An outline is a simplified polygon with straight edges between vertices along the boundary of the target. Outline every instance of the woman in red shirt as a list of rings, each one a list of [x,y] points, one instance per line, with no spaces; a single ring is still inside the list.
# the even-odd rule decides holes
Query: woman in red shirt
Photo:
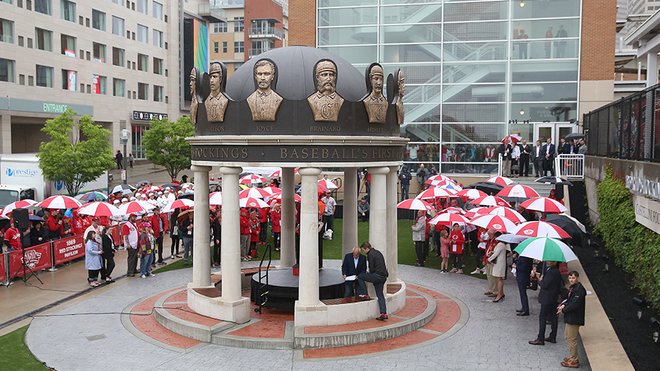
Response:
[[[465,237],[461,231],[458,223],[454,223],[453,228],[449,236],[450,244],[449,252],[451,259],[453,263],[453,267],[450,273],[456,273],[463,274],[462,267],[463,261],[462,257],[463,251],[463,244],[465,241]]]
[[[260,224],[257,211],[253,210],[250,215],[250,250],[249,254],[251,258],[256,257],[257,251],[257,243],[259,242],[260,228]]]
[[[271,229],[273,234],[274,242],[276,251],[280,251],[280,247],[281,217],[281,208],[279,204],[275,204],[270,212],[271,225]]]

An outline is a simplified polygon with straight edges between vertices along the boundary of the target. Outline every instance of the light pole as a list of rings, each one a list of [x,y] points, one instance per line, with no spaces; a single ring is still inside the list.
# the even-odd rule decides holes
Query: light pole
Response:
[[[121,142],[123,145],[123,151],[122,176],[123,184],[127,184],[127,168],[126,164],[127,160],[127,144],[129,135],[129,131],[126,129],[122,129],[121,134]]]

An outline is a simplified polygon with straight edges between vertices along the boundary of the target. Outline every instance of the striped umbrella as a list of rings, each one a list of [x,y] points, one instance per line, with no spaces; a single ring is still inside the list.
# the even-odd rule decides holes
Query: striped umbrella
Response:
[[[516,198],[522,198],[527,199],[535,197],[541,197],[536,190],[529,186],[518,184],[513,184],[508,186],[507,186],[497,193],[497,196],[501,197]]]
[[[470,219],[473,219],[479,216],[488,214],[487,209],[490,207],[475,207],[465,212],[464,216]]]
[[[430,184],[433,182],[445,181],[455,183],[455,181],[449,177],[445,175],[440,174],[436,174],[429,177],[425,182],[425,183]]]
[[[255,174],[248,174],[240,178],[239,183],[242,184],[250,185],[251,184],[264,183],[268,180],[262,176]]]
[[[464,189],[460,191],[459,191],[457,195],[463,199],[465,201],[469,200],[473,200],[479,198],[488,196],[489,195],[480,190],[476,189]]]
[[[25,200],[16,201],[9,204],[4,207],[0,213],[0,215],[7,217],[14,209],[21,208],[26,208],[34,205],[38,203],[37,202],[33,200],[29,199],[23,199]]]
[[[504,216],[517,224],[527,221],[520,213],[513,209],[506,207],[496,206],[498,207],[488,207],[483,211],[487,214]]]
[[[265,208],[269,207],[267,203],[261,199],[259,198],[249,197],[245,197],[247,198],[240,198],[239,201],[239,206],[243,208],[243,207],[248,208]]]
[[[281,177],[281,173],[282,169],[280,168],[269,175],[270,178],[277,178]],[[298,172],[299,168],[294,168],[294,174],[298,174]]]
[[[407,199],[397,204],[397,208],[403,209],[416,210],[424,210],[428,211],[434,209],[433,206],[426,202],[420,199]]]
[[[570,247],[560,240],[547,237],[539,237],[537,238],[530,238],[522,242],[513,250],[519,254],[519,255],[543,261],[548,261],[565,262],[579,259],[577,257]]]
[[[485,181],[487,182],[497,184],[503,186],[501,187],[505,187],[514,183],[516,183],[514,181],[509,178],[500,176],[494,176]]]
[[[147,213],[155,207],[155,206],[147,202],[143,201],[130,201],[120,206],[119,209],[122,215],[139,214],[143,214]]]
[[[163,208],[162,212],[167,213],[174,211],[176,209],[186,208],[193,207],[194,205],[194,201],[184,198],[180,198],[168,204]]]
[[[108,196],[101,192],[97,191],[93,191],[91,192],[86,193],[76,196],[75,198],[82,202],[101,201],[106,201],[108,198]]]
[[[416,198],[421,199],[434,199],[440,197],[444,198],[456,196],[457,192],[452,190],[438,187],[431,187],[416,196]]]
[[[222,204],[222,193],[220,192],[214,192],[209,195],[209,202],[210,206],[221,206]]]
[[[280,193],[283,191],[279,188],[274,186],[270,186],[268,187],[264,187],[262,190],[268,193],[270,197],[278,193]]]
[[[120,216],[124,215],[118,208],[107,202],[93,202],[85,205],[78,210],[79,214],[83,215],[87,215],[95,217],[105,217]]]
[[[476,199],[475,199],[469,202],[473,204],[473,205],[486,206],[500,206],[509,207],[510,205],[507,201],[499,197],[493,196],[488,196]]]
[[[324,191],[338,189],[339,187],[333,182],[327,179],[321,179],[319,180],[318,181],[318,187],[319,191]]]
[[[49,197],[42,201],[33,206],[49,209],[69,209],[78,208],[82,206],[81,202],[72,197],[59,195]]]
[[[444,213],[448,213],[459,214],[463,215],[467,212],[463,209],[458,207],[447,207],[440,212]]]
[[[469,219],[459,214],[453,213],[443,213],[437,215],[428,222],[433,225],[440,224],[450,226],[456,223],[463,224],[469,223]]]
[[[527,200],[521,203],[520,206],[528,210],[537,211],[547,213],[558,214],[567,211],[566,207],[556,200],[545,197],[538,197]]]
[[[278,201],[276,202],[281,202],[282,198],[282,192],[275,194],[270,198],[273,200]],[[298,203],[300,203],[302,200],[301,196],[297,194],[294,194],[294,201]]]
[[[501,232],[506,233],[513,231],[516,227],[515,223],[509,219],[505,217],[497,215],[483,215],[477,217],[469,222],[472,224],[486,229],[490,229]]]
[[[565,230],[560,227],[553,224],[541,221],[529,221],[531,222],[526,222],[519,225],[516,230],[510,232],[516,235],[530,237],[542,237],[561,238],[559,239],[568,238],[572,238]]]

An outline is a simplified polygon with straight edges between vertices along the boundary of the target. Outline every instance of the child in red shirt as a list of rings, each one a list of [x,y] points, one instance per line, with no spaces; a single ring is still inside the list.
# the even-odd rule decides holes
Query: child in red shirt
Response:
[[[257,249],[257,243],[259,242],[260,232],[260,227],[259,216],[257,212],[253,210],[250,215],[250,255],[252,258],[256,257]]]
[[[449,253],[452,259],[453,263],[453,269],[449,272],[463,274],[462,265],[463,243],[465,242],[465,238],[462,232],[461,232],[459,224],[455,223],[451,232],[449,235],[450,244]]]

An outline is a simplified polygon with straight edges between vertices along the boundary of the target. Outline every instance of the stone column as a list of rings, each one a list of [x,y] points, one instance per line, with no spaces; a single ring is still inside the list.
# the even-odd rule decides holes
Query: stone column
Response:
[[[0,118],[0,153],[8,154],[12,153],[11,131],[11,115],[7,114],[3,114]]]
[[[345,168],[344,173],[344,181],[343,185],[344,189],[343,216],[342,247],[342,257],[346,254],[352,251],[353,247],[357,246],[358,242],[357,194],[358,189],[357,182],[357,168]]]
[[[389,172],[389,168],[385,167],[368,168],[368,170],[371,175],[370,202],[369,225],[369,241],[374,248],[380,251],[384,257],[387,256],[388,247],[387,244],[388,231],[386,207],[386,189],[387,181],[386,176]]]
[[[658,83],[658,58],[657,51],[652,51],[647,54],[647,61],[646,65],[647,69],[647,78],[646,87],[650,87]],[[647,120],[651,119],[647,117]]]
[[[300,262],[299,297],[298,304],[301,306],[314,306],[320,304],[319,297],[318,239],[318,219],[317,180],[321,170],[317,168],[302,168],[299,172],[302,177],[302,195],[300,229]]]
[[[397,176],[398,166],[391,166],[387,175],[386,207],[387,221],[387,247],[386,263],[389,275],[388,278],[388,282],[394,282],[398,281],[398,237],[397,202],[397,194],[398,178]]]
[[[192,165],[191,169],[194,174],[195,185],[194,190],[195,201],[194,214],[193,245],[193,287],[206,287],[211,286],[211,267],[209,233],[210,233],[209,206],[209,173],[212,167]]]
[[[281,216],[281,231],[280,240],[281,238],[280,265],[283,267],[292,267],[295,263],[295,210],[294,191],[295,187],[294,172],[294,168],[281,168],[282,180],[281,187],[282,193]]]
[[[240,232],[239,182],[239,175],[242,169],[239,167],[221,167],[220,172],[222,176],[222,226],[221,239],[222,243],[221,256],[222,290],[222,300],[227,301],[235,301],[241,299],[241,271]]]

